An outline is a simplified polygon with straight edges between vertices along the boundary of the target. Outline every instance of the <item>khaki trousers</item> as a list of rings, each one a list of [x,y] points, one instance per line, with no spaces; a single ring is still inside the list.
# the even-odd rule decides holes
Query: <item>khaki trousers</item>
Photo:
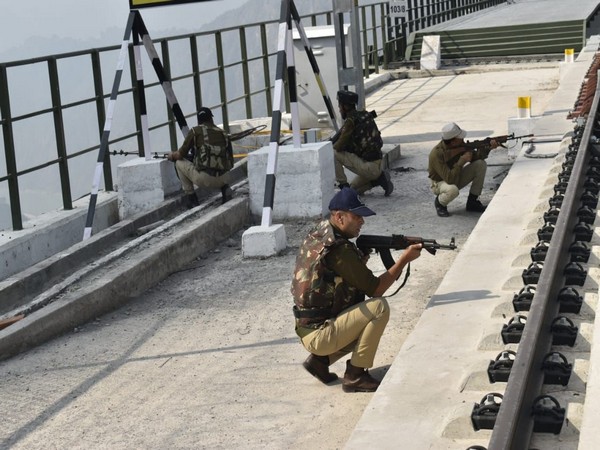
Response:
[[[347,178],[344,171],[344,166],[357,175],[352,181],[351,185],[360,195],[373,187],[371,181],[375,180],[381,175],[381,160],[371,161],[365,161],[355,154],[344,151],[334,151],[335,174],[338,184],[347,183]]]
[[[369,299],[345,310],[334,319],[327,320],[320,328],[302,338],[302,343],[309,352],[321,356],[329,356],[330,365],[352,351],[351,364],[356,367],[369,368],[373,366],[374,359],[381,337],[389,319],[390,309],[387,301],[384,297]]]
[[[485,160],[478,160],[466,165],[462,168],[458,184],[456,185],[449,184],[443,181],[438,182],[431,180],[431,189],[434,194],[438,196],[438,200],[443,206],[447,206],[450,202],[457,198],[459,194],[459,190],[471,183],[470,193],[477,197],[482,193],[487,167]]]
[[[204,172],[198,172],[190,161],[186,159],[180,159],[182,160],[177,160],[175,165],[178,176],[182,184],[182,189],[186,194],[190,194],[194,192],[194,185],[206,188],[220,188],[229,182],[229,171],[222,176],[214,177]]]

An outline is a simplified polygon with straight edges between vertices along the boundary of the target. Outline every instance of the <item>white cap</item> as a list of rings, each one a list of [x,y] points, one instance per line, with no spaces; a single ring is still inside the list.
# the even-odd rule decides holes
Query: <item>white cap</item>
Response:
[[[457,124],[452,122],[445,125],[442,129],[442,140],[450,140],[454,138],[459,138],[464,139],[466,136],[466,131],[462,130]]]

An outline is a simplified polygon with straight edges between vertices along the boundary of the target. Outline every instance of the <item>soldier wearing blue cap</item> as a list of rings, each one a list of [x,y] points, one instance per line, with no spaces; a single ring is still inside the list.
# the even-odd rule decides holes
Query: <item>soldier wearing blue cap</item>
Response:
[[[358,95],[352,91],[340,90],[337,95],[339,110],[344,123],[338,134],[332,139],[335,159],[335,176],[339,187],[349,186],[344,167],[356,174],[351,185],[360,195],[378,185],[384,189],[384,195],[389,196],[392,192],[394,187],[391,181],[389,172],[381,169],[382,152],[383,140],[374,119],[376,115],[372,112],[362,111],[357,110]]]
[[[198,199],[194,191],[194,186],[209,188],[220,188],[222,196],[222,203],[226,202],[232,198],[232,191],[229,185],[229,171],[233,166],[233,154],[230,141],[226,133],[214,124],[212,111],[206,107],[201,107],[197,114],[198,126],[191,128],[181,147],[176,151],[167,154],[167,159],[174,162],[178,176],[181,182],[184,193],[183,201],[185,206],[189,209],[199,205]]]
[[[303,365],[306,370],[322,382],[328,384],[336,380],[338,375],[329,371],[329,366],[348,353],[352,353],[351,359],[347,360],[342,386],[344,392],[374,392],[381,383],[369,374],[368,369],[372,367],[380,339],[389,319],[390,309],[384,294],[401,273],[407,264],[420,256],[421,244],[416,244],[407,248],[392,267],[379,276],[375,276],[366,264],[368,257],[361,252],[351,240],[359,235],[365,218],[376,214],[361,201],[357,191],[345,186],[332,199],[329,205],[330,215],[329,220],[324,220],[305,238],[296,260],[296,266],[291,290],[294,300],[295,329],[303,345],[310,353]]]

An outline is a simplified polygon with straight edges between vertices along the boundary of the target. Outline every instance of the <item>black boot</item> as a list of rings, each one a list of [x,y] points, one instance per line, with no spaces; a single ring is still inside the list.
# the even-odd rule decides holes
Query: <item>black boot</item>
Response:
[[[372,186],[381,186],[384,190],[384,196],[389,196],[393,192],[394,186],[391,181],[390,175],[388,171],[383,170],[378,178],[372,182]]]
[[[338,376],[334,373],[329,372],[329,356],[319,356],[314,354],[310,354],[308,358],[303,362],[303,367],[310,373],[324,384],[328,384],[338,379]]]
[[[183,204],[187,209],[191,209],[197,206],[199,206],[199,202],[197,197],[195,193],[193,192],[190,194],[185,194],[183,198]]]
[[[343,183],[338,183],[338,188],[341,190],[345,188],[349,188],[350,187],[349,183],[345,182]]]
[[[438,216],[443,217],[448,217],[449,213],[446,206],[442,205],[439,201],[437,195],[434,202],[436,210]]]
[[[222,197],[222,204],[223,204],[232,199],[233,193],[229,185],[225,184],[226,185],[223,185],[221,189]]]
[[[342,381],[342,387],[344,392],[372,392],[376,391],[380,383],[368,373],[368,369],[357,367],[352,365],[350,359],[347,362],[347,368]]]
[[[471,212],[475,212],[482,213],[486,210],[486,206],[485,206],[478,200],[478,196],[472,195],[474,194],[469,194],[468,199],[466,205],[466,210]]]

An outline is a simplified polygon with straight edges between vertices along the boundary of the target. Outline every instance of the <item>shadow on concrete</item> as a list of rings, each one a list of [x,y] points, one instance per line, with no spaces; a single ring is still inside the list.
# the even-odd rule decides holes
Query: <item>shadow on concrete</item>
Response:
[[[430,301],[427,306],[427,308],[452,303],[477,300],[484,300],[501,297],[498,295],[490,295],[491,291],[487,290],[470,290],[466,291],[459,291],[441,295],[436,295],[432,296]]]

